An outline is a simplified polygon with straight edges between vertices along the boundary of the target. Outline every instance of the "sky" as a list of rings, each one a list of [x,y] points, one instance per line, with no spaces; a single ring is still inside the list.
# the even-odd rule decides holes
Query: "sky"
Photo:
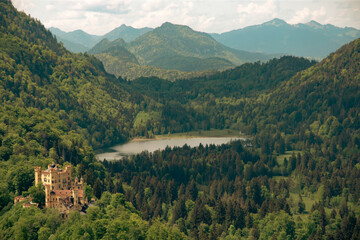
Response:
[[[352,27],[360,29],[360,0],[305,0],[301,1],[291,0],[141,0],[35,0],[11,0],[17,9],[26,13],[39,20],[47,27],[57,27],[64,31],[70,31],[81,29],[90,34],[102,35],[123,24],[137,28],[146,27],[156,28],[165,22],[186,25],[198,31],[213,33],[220,33],[262,23],[277,18],[283,19],[290,24],[304,23],[314,20],[322,24],[331,24],[341,27]]]

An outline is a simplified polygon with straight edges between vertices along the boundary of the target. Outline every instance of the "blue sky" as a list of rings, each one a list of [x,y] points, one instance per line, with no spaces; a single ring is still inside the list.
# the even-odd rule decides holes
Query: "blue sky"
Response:
[[[156,27],[167,21],[177,24],[187,25],[196,30],[207,32],[223,32],[265,22],[276,18],[280,18],[291,24],[304,23],[314,20],[322,24],[331,24],[342,27],[348,26],[360,29],[360,0],[306,0],[302,1],[288,0],[142,0],[41,0],[11,0],[17,9],[25,12],[38,19],[47,27],[57,27],[65,31],[80,29],[92,34],[102,35],[123,24],[135,27]]]

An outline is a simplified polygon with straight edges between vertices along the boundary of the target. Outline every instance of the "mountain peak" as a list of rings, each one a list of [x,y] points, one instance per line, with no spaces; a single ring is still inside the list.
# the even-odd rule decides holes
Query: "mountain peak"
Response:
[[[320,28],[324,26],[323,25],[313,20],[311,20],[311,21],[305,24],[306,25],[310,27],[316,28]]]
[[[169,22],[165,22],[159,27],[155,29],[158,31],[162,31],[178,33],[178,31],[187,31],[196,32],[188,26],[184,25],[174,24]]]
[[[278,27],[286,25],[288,25],[287,22],[286,22],[283,20],[278,18],[274,18],[273,20],[263,23],[262,25],[270,26],[270,25]]]
[[[175,25],[175,24],[168,22],[164,22],[160,27],[160,28],[169,27],[174,27]]]

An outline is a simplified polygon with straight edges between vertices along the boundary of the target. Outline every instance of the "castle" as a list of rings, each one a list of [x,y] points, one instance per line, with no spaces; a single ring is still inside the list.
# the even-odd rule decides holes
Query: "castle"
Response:
[[[87,203],[85,199],[83,187],[84,185],[83,178],[81,178],[79,182],[77,176],[74,181],[72,181],[71,170],[71,165],[65,166],[65,170],[61,169],[58,165],[53,164],[49,164],[47,170],[41,170],[41,167],[35,167],[35,186],[39,183],[43,183],[45,190],[45,206],[48,208],[53,208],[57,209],[66,217],[71,211],[76,210],[80,211]]]

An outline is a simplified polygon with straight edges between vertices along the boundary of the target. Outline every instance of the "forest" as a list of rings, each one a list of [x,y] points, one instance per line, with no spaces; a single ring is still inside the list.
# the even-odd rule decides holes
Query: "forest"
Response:
[[[172,82],[154,77],[144,77],[130,81],[108,74],[99,60],[88,54],[74,54],[67,51],[38,20],[16,10],[8,0],[0,1],[0,176],[0,239],[324,239],[360,239],[360,131],[360,38],[347,44],[320,62],[288,56],[264,62],[247,63],[235,68],[205,76],[179,80]],[[155,135],[209,129],[229,129],[241,131],[250,136],[251,145],[237,141],[221,146],[209,145],[192,148],[186,146],[149,153],[145,152],[116,162],[96,160],[94,150],[137,137],[151,138]],[[73,164],[73,176],[84,176],[86,197],[96,199],[95,206],[89,208],[85,216],[75,211],[65,220],[53,209],[44,209],[43,188],[34,185],[34,166],[45,166],[53,162],[62,165]],[[14,197],[32,195],[41,208],[22,208],[21,204],[13,204]]]

